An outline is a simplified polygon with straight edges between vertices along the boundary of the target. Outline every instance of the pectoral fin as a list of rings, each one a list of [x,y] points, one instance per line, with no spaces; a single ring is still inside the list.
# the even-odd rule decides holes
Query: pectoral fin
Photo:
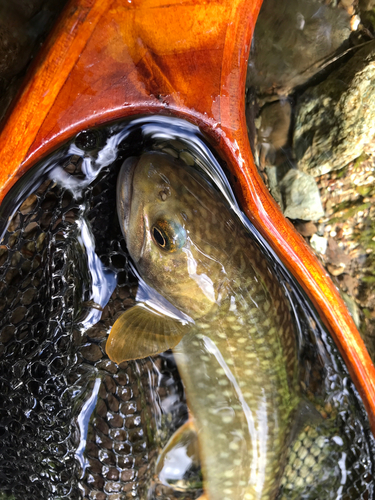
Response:
[[[140,359],[163,352],[177,345],[189,327],[184,325],[179,321],[159,313],[144,303],[140,303],[124,312],[116,321],[112,328],[106,344],[106,351],[109,358],[119,364],[123,361],[135,359]]]

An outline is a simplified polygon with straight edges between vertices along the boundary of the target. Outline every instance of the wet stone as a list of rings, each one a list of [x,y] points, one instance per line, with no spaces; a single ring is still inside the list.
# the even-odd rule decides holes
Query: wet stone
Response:
[[[333,54],[350,35],[350,17],[344,10],[329,7],[316,0],[305,1],[295,0],[269,0],[263,3],[256,25],[249,62],[246,87],[255,87],[261,95],[269,94],[288,95],[293,88],[306,82],[321,69],[321,61]]]
[[[291,121],[291,115],[292,109],[290,103],[286,101],[278,101],[268,104],[263,107],[257,120],[257,144],[259,160],[260,165],[276,165],[278,162],[277,153],[288,144],[289,136],[289,132]]]
[[[375,118],[375,41],[358,50],[355,54],[346,64],[330,74],[326,80],[319,84],[306,90],[298,100],[296,111],[293,144],[299,168],[310,175],[317,176],[331,171],[340,169],[357,158],[364,152],[374,152],[373,131],[373,125]]]
[[[310,237],[317,232],[318,229],[316,225],[312,222],[307,222],[297,221],[294,225],[294,226],[301,235],[305,237]]]
[[[324,237],[319,236],[315,234],[311,237],[310,242],[310,244],[313,249],[318,253],[324,255],[327,249],[327,239]]]
[[[359,4],[361,9],[365,11],[369,11],[375,8],[375,0],[359,0]]]
[[[283,199],[283,203],[284,207],[283,211],[285,216],[291,219],[299,219],[311,221],[315,221],[324,216],[324,213],[317,184],[313,177],[297,170],[291,169],[282,180],[279,186]]]

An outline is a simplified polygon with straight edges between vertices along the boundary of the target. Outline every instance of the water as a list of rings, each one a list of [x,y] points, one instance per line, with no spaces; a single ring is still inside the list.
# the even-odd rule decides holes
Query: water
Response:
[[[140,117],[131,121],[115,123],[97,130],[86,131],[24,175],[2,203],[0,215],[2,241],[0,249],[2,267],[0,308],[3,312],[0,337],[1,366],[0,383],[4,399],[0,416],[1,455],[0,488],[18,498],[74,498],[91,494],[100,499],[122,490],[126,498],[145,498],[148,489],[150,498],[160,498],[167,493],[179,496],[162,473],[162,481],[151,482],[156,460],[171,435],[188,418],[185,397],[173,358],[170,353],[146,360],[115,365],[105,355],[105,341],[111,326],[121,311],[146,298],[155,304],[155,294],[142,284],[138,288],[136,275],[128,258],[116,215],[115,188],[118,171],[125,158],[148,151],[161,151],[192,165],[215,184],[250,233],[274,271],[291,305],[298,341],[301,386],[307,399],[313,395],[321,412],[334,412],[339,433],[350,445],[339,461],[341,489],[328,498],[373,498],[373,465],[371,460],[374,444],[363,405],[338,351],[311,304],[295,281],[239,208],[219,159],[197,127],[181,120],[159,117]],[[199,472],[180,465],[181,477],[174,480],[193,498],[200,493]]]

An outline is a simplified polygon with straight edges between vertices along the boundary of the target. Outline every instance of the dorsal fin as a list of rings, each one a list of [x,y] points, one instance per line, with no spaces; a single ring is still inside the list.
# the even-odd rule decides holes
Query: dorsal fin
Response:
[[[106,351],[109,358],[119,364],[123,361],[135,359],[140,359],[163,352],[177,345],[190,326],[176,319],[163,315],[144,303],[140,303],[126,311],[117,319],[112,328],[106,344]]]

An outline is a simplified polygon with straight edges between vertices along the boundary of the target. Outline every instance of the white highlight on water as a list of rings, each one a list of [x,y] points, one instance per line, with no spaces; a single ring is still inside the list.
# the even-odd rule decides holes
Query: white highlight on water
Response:
[[[213,303],[217,302],[216,301],[214,285],[211,279],[205,274],[197,274],[197,263],[193,256],[191,251],[187,248],[182,248],[182,250],[187,256],[187,263],[189,276],[194,280],[207,298]]]
[[[91,293],[90,300],[101,306],[103,308],[107,303],[117,284],[117,280],[113,274],[104,270],[104,266],[95,252],[95,243],[94,238],[85,220],[81,218],[77,222],[80,229],[80,235],[77,239],[85,250],[88,266],[91,276]],[[87,316],[82,322],[82,327],[85,329],[96,323],[100,320],[102,313],[99,309],[91,308]]]
[[[94,386],[92,392],[90,396],[85,402],[78,416],[77,421],[80,433],[80,442],[78,447],[75,453],[75,457],[80,464],[82,469],[81,473],[81,477],[84,477],[86,467],[88,466],[88,460],[84,456],[84,452],[86,448],[87,435],[88,431],[88,427],[91,416],[95,408],[97,403],[98,393],[100,388],[101,382],[101,378],[96,378]]]
[[[140,276],[138,272],[133,265],[130,264],[131,269],[138,279],[138,287],[136,297],[136,301],[147,305],[164,316],[166,316],[179,321],[184,325],[189,323],[194,324],[194,320],[192,318],[175,307],[171,303],[155,290],[148,285]]]

